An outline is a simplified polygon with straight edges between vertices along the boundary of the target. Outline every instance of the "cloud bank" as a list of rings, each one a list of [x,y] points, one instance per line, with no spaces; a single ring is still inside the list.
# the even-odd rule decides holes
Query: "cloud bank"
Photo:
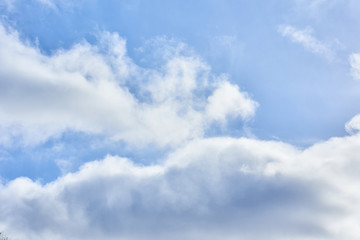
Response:
[[[360,200],[360,194],[358,190],[360,165],[358,159],[360,152],[360,134],[352,136],[332,139],[303,150],[298,149],[288,144],[274,141],[263,141],[244,138],[215,138],[194,140],[170,154],[162,163],[150,166],[135,165],[131,160],[115,156],[109,156],[102,160],[87,163],[77,172],[64,176],[53,182],[43,185],[25,178],[20,178],[1,185],[0,227],[15,239],[162,239],[350,239],[358,239],[360,235],[358,226],[360,214],[357,204]]]

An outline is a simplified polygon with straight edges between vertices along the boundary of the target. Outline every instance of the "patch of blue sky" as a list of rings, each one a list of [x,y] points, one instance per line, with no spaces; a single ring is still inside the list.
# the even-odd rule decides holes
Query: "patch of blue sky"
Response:
[[[171,149],[167,148],[160,148],[150,145],[141,148],[128,145],[123,142],[119,141],[110,140],[105,137],[91,135],[83,133],[69,131],[64,133],[61,137],[48,139],[44,144],[32,146],[15,146],[8,148],[0,148],[0,175],[4,181],[10,181],[18,177],[27,177],[35,181],[39,181],[45,183],[53,181],[58,177],[69,173],[78,171],[80,166],[87,162],[91,161],[104,159],[107,156],[119,156],[133,160],[137,164],[146,166],[161,163]]]

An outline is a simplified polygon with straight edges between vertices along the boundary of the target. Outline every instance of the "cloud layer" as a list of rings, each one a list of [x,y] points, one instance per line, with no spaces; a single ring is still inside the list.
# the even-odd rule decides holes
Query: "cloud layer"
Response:
[[[163,163],[150,166],[135,165],[131,160],[115,156],[109,156],[102,160],[87,163],[79,171],[62,177],[55,181],[44,185],[22,177],[0,186],[0,227],[15,239],[152,239],[290,239],[358,239],[360,235],[358,226],[360,214],[357,204],[360,200],[360,194],[358,190],[360,165],[358,159],[360,152],[360,134],[347,137],[335,138],[302,150],[281,142],[255,140],[244,138],[215,138],[196,140],[170,154]]]

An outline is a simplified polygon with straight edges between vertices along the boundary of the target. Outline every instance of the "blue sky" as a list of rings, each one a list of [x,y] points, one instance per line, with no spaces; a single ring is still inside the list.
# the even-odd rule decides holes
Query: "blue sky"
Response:
[[[0,6],[0,230],[5,232],[13,239],[123,239],[264,239],[359,239],[360,210],[355,203],[360,200],[358,185],[360,146],[360,31],[360,3],[356,0],[325,0],[207,1],[79,0],[2,0]]]

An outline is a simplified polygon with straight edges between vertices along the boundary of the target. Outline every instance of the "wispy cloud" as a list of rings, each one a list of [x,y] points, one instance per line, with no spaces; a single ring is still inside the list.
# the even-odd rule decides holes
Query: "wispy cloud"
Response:
[[[283,36],[288,38],[293,42],[301,44],[305,49],[318,55],[324,57],[329,60],[333,60],[335,56],[335,54],[332,49],[331,49],[324,43],[315,38],[312,34],[312,31],[308,29],[302,30],[296,29],[295,27],[288,25],[280,25],[278,28],[279,33]]]
[[[0,7],[2,6],[6,8],[6,10],[11,12],[12,11],[15,9],[17,4],[27,4],[20,0],[2,0],[0,3]],[[37,2],[50,8],[55,9],[56,9],[56,5],[54,1],[50,0],[34,0]]]
[[[349,56],[349,61],[351,68],[351,74],[354,79],[359,80],[360,80],[360,54],[358,53],[354,53]]]

